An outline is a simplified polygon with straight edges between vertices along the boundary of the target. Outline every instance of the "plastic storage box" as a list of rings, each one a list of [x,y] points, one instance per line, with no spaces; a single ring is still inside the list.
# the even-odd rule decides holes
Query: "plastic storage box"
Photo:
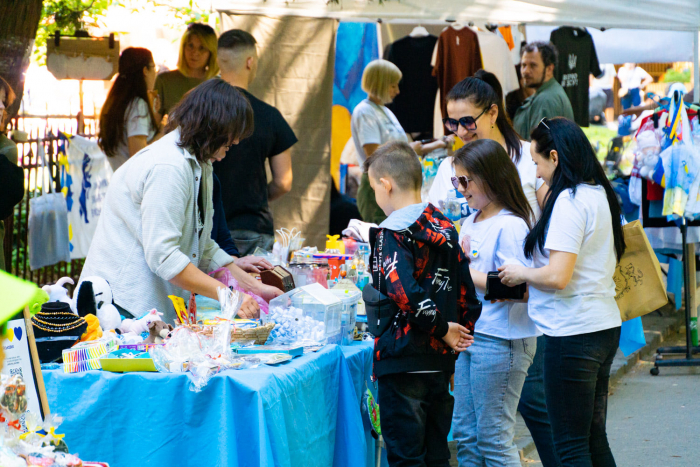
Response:
[[[342,345],[348,345],[353,342],[353,337],[357,314],[358,303],[361,297],[361,292],[355,290],[337,289],[332,289],[331,292],[342,301],[341,322]]]
[[[316,321],[323,323],[323,337],[327,343],[336,344],[340,344],[342,339],[341,332],[341,316],[343,305],[342,301],[332,293],[318,284],[313,284],[295,289],[276,298],[270,301],[270,315],[261,314],[263,323],[269,322],[269,316],[279,307],[286,309],[290,307],[301,309],[304,317],[309,317]]]

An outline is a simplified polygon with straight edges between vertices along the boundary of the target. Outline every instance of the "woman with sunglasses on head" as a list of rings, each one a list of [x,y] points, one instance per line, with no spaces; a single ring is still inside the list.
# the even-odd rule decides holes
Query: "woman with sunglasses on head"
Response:
[[[217,61],[217,37],[213,28],[207,24],[199,23],[191,23],[181,38],[177,69],[159,74],[157,78],[155,87],[159,97],[159,102],[156,109],[161,116],[169,114],[171,109],[178,103],[187,92],[206,80],[216,76],[219,72]]]
[[[536,350],[536,337],[540,334],[528,315],[526,303],[516,303],[511,301],[487,302],[484,298],[488,273],[506,264],[530,265],[523,252],[522,245],[529,231],[533,217],[532,210],[524,194],[518,172],[510,157],[502,145],[492,139],[477,139],[460,148],[454,155],[454,185],[466,198],[470,208],[475,211],[465,220],[460,231],[460,239],[470,260],[470,270],[477,293],[483,304],[482,313],[474,331],[474,345],[458,356],[454,379],[455,406],[453,416],[453,434],[458,450],[457,454],[460,467],[502,466],[517,467],[521,465],[514,439],[517,407],[524,382]]]
[[[534,267],[506,265],[499,268],[502,283],[510,287],[526,282],[529,286],[528,313],[545,336],[544,377],[546,401],[553,432],[555,447],[563,467],[611,467],[616,465],[607,440],[606,425],[609,374],[620,336],[621,318],[615,299],[614,269],[625,248],[621,219],[621,210],[614,191],[585,134],[575,123],[563,118],[542,120],[532,133],[531,155],[537,166],[537,174],[548,183],[550,190],[545,202],[542,215],[527,237],[524,248],[525,255],[533,260]]]
[[[353,111],[351,122],[351,129],[352,137],[358,157],[359,166],[363,166],[366,161],[380,145],[393,141],[409,142],[408,137],[393,112],[386,107],[399,93],[399,83],[402,77],[402,73],[397,66],[386,60],[379,59],[370,62],[363,71],[362,82],[362,89],[368,94],[368,98],[360,102]],[[366,173],[362,175],[357,197],[357,206],[364,221],[380,224],[387,217],[376,202],[374,192],[369,183],[369,179]],[[420,156],[447,145],[447,140],[443,139],[423,145],[418,141],[410,143],[414,151]]]
[[[501,86],[496,76],[480,69],[473,77],[467,78],[456,84],[447,95],[447,106],[448,118],[443,120],[446,130],[454,133],[465,143],[482,139],[491,139],[501,144],[517,167],[521,179],[523,190],[536,218],[541,212],[540,206],[547,189],[542,180],[538,180],[535,174],[535,167],[529,154],[529,143],[521,141],[514,129],[504,109],[504,100]],[[446,159],[440,166],[429,195],[430,201],[436,206],[447,197],[447,193],[452,187],[449,179],[455,175],[451,159]]]
[[[122,52],[119,59],[119,72],[114,81],[101,111],[99,125],[99,145],[105,153],[111,166],[115,171],[132,156],[160,137],[158,120],[155,114],[152,103],[152,94],[156,77],[155,63],[149,49],[129,47]]]

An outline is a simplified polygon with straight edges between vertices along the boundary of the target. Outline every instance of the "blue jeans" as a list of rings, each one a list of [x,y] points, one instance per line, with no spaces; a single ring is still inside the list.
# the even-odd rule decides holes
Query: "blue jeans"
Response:
[[[381,408],[381,424],[382,436],[386,445],[388,462],[391,467],[449,467],[450,454],[447,441],[454,407],[454,399],[449,390],[449,380],[451,375],[442,372],[432,373],[402,373],[385,375],[378,379],[378,401]]]
[[[241,257],[252,255],[257,247],[258,247],[269,252],[271,251],[275,240],[275,236],[257,232],[245,230],[230,230],[231,236],[239,252]]]
[[[621,105],[624,110],[641,105],[642,100],[640,93],[640,88],[635,88],[633,89],[629,89],[627,94],[620,99]]]
[[[453,416],[453,437],[457,442],[459,467],[500,466],[521,467],[518,450],[514,442],[517,406],[528,368],[532,363],[536,348],[536,337],[508,340],[482,334],[474,333],[474,343],[466,351],[461,353],[456,364],[455,381],[455,410]]]
[[[554,439],[554,445],[564,467],[615,467],[616,464],[608,443],[606,431],[606,423],[609,379],[611,366],[618,347],[621,327],[573,336],[557,337],[546,336],[544,377],[546,398]]]
[[[537,341],[537,348],[534,359],[524,383],[518,408],[529,430],[538,451],[543,467],[559,467],[560,463],[554,445],[552,430],[547,409],[544,387],[544,358],[546,341],[544,336],[538,336]]]

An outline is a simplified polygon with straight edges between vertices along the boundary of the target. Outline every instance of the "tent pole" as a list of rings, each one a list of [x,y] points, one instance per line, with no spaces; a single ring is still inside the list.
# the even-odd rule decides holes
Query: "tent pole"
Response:
[[[700,30],[694,32],[694,38],[693,45],[694,43],[693,68],[693,84],[694,88],[693,101],[696,102],[700,102],[700,46]]]

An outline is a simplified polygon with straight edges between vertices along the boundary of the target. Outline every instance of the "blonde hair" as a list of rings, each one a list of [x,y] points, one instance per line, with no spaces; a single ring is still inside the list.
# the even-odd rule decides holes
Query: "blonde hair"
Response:
[[[179,54],[177,65],[178,70],[187,76],[191,75],[185,56],[185,49],[189,39],[193,36],[197,36],[201,41],[204,47],[211,53],[206,67],[207,71],[205,79],[209,79],[219,74],[219,67],[217,61],[217,36],[213,29],[208,25],[200,23],[191,23],[188,27],[181,39]]]
[[[390,103],[392,100],[389,94],[389,89],[391,85],[398,84],[402,77],[402,73],[396,65],[386,60],[378,59],[370,62],[364,70],[361,85],[362,89],[371,96],[377,98],[384,104]]]

